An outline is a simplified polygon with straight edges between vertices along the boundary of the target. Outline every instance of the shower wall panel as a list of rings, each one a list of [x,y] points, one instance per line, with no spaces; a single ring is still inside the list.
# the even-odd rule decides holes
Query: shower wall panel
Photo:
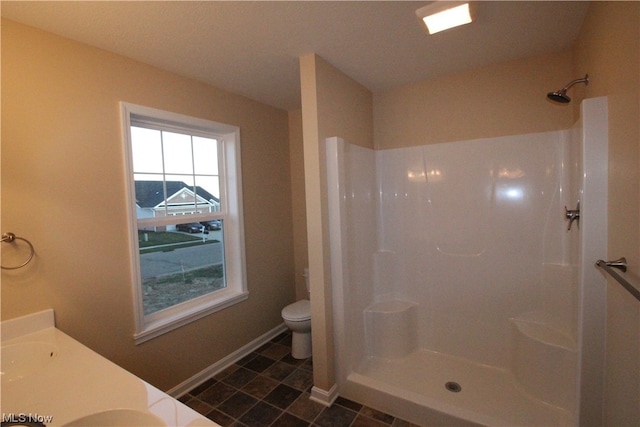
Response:
[[[337,352],[346,359],[340,368],[351,370],[354,366],[365,358],[366,352],[364,314],[366,308],[375,298],[375,285],[374,278],[376,269],[378,216],[375,174],[375,154],[373,150],[350,144],[333,137],[331,143],[336,145],[336,151],[341,187],[337,189],[341,202],[343,219],[342,239],[344,275],[348,280],[334,279],[334,285],[339,282],[344,288],[341,293],[344,297],[333,303],[344,305],[344,324],[349,325],[344,336],[336,337],[339,344],[349,348],[348,352]]]
[[[568,257],[565,225],[562,216],[563,206],[568,204],[566,185],[568,178],[565,156],[569,133],[554,132],[430,145],[377,152],[377,179],[380,197],[378,247],[377,276],[385,279],[377,286],[374,302],[397,298],[419,304],[419,338],[421,347],[496,366],[509,367],[509,319],[533,311],[543,311],[552,286],[543,286],[544,264],[565,265]]]

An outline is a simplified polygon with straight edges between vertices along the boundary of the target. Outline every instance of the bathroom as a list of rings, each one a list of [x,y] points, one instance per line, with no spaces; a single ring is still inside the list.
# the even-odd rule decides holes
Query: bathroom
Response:
[[[332,321],[325,306],[331,297],[322,250],[323,210],[310,208],[320,205],[321,184],[317,174],[318,159],[302,157],[305,107],[288,111],[271,107],[131,60],[22,25],[3,21],[2,54],[2,229],[30,238],[38,254],[28,269],[2,274],[2,320],[53,307],[58,325],[81,342],[166,391],[281,323],[280,309],[304,294],[303,270],[306,264],[305,199],[309,232],[309,265],[311,273],[315,386],[328,392],[334,384]],[[123,172],[119,120],[113,106],[125,96],[143,105],[157,105],[194,115],[204,109],[221,122],[235,123],[243,128],[245,204],[249,300],[239,304],[137,346],[133,342],[129,250],[125,235],[127,221],[122,194]],[[626,256],[636,272],[640,261],[638,97],[638,9],[621,3],[592,3],[577,41],[566,51],[532,57],[430,80],[382,93],[370,94],[316,56],[304,56],[301,61],[303,100],[313,71],[321,71],[338,90],[329,92],[341,101],[337,92],[348,91],[365,106],[347,110],[350,118],[366,124],[362,129],[324,129],[323,137],[340,136],[356,144],[384,149],[421,137],[421,143],[455,141],[501,135],[522,134],[569,128],[575,120],[578,102],[562,108],[548,103],[543,96],[587,70],[593,78],[588,87],[574,87],[573,98],[608,96],[610,137],[609,256]],[[638,416],[639,387],[637,379],[640,372],[638,346],[639,309],[609,284],[604,401],[604,425],[627,425]],[[420,117],[430,117],[429,122],[417,120],[414,105],[420,105]],[[301,173],[306,175],[306,189],[301,187]],[[182,90],[182,97],[174,97],[175,86]],[[288,145],[263,141],[290,141]]]

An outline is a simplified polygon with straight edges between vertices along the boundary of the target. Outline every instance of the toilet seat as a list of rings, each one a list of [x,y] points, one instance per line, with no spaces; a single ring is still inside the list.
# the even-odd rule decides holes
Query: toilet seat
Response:
[[[284,320],[292,321],[297,322],[310,320],[311,316],[310,301],[305,299],[293,303],[283,308],[281,313]]]

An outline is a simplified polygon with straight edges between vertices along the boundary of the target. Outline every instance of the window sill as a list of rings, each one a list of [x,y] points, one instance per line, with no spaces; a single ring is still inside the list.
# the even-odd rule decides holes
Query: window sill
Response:
[[[193,307],[191,309],[182,311],[173,315],[163,316],[155,320],[147,322],[141,331],[134,334],[134,340],[136,345],[140,344],[192,322],[240,302],[248,299],[249,291],[230,291],[213,300],[209,300]]]

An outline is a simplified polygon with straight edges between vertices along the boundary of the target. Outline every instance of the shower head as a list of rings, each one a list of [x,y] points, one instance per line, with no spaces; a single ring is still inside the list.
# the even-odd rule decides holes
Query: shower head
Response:
[[[589,77],[587,73],[584,78],[576,79],[567,84],[567,85],[558,91],[550,92],[546,95],[549,99],[555,102],[564,103],[568,103],[572,100],[566,93],[569,88],[578,83],[584,83],[588,86]]]
[[[562,89],[557,91],[548,93],[547,96],[550,100],[561,103],[568,103],[572,100],[571,99],[570,97],[566,95],[566,89]]]

